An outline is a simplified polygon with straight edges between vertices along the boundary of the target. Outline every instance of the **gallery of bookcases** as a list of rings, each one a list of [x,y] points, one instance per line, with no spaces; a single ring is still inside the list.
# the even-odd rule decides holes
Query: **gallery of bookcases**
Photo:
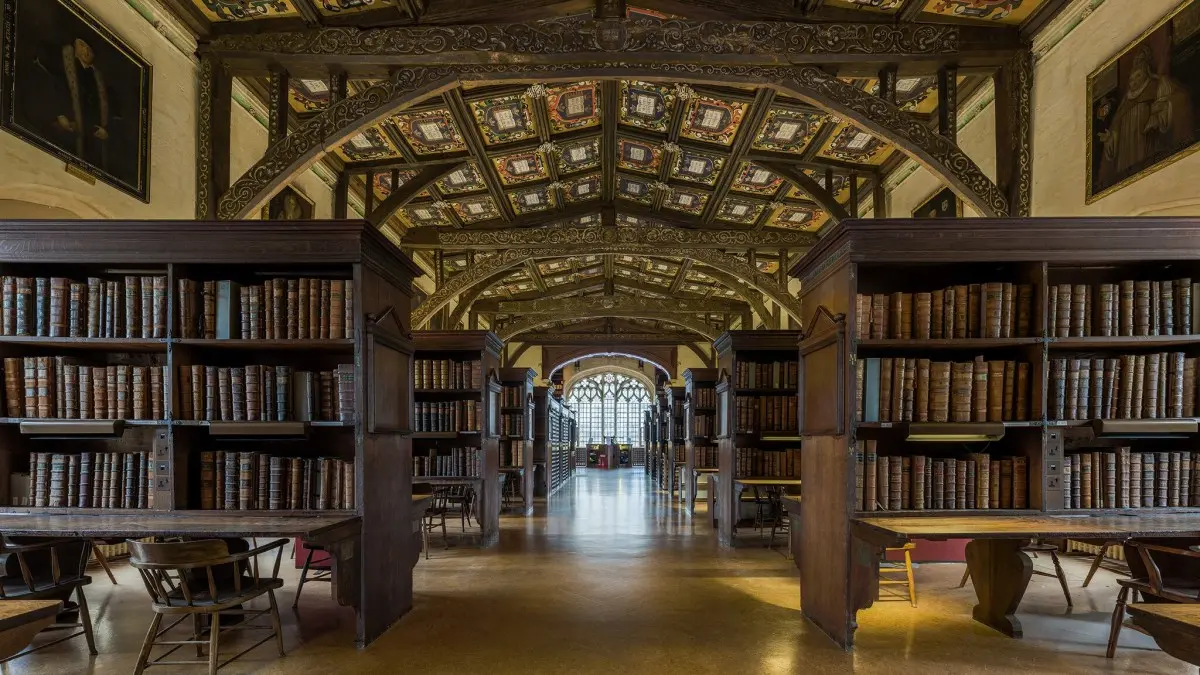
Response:
[[[521,476],[515,471],[509,474],[508,481],[520,480],[518,487],[525,513],[530,513],[533,507],[534,485],[533,439],[534,415],[533,391],[536,371],[528,368],[501,368],[499,372],[499,380],[502,387],[501,399],[500,450],[500,470],[521,469],[525,472]]]
[[[570,407],[566,405],[546,387],[534,387],[534,438],[535,492],[539,497],[552,495],[560,489],[573,477],[575,470],[575,455],[574,450],[576,439],[575,420]]]
[[[685,421],[686,447],[685,496],[689,509],[694,509],[699,483],[694,471],[698,469],[718,469],[718,447],[715,439],[716,401],[716,385],[719,371],[715,369],[688,369],[683,372],[685,387]],[[706,490],[708,481],[705,477],[702,482]]]
[[[496,373],[503,344],[495,334],[488,331],[414,331],[413,336],[415,347],[413,375],[413,444],[412,457],[414,482],[448,478],[481,479],[482,494],[477,495],[476,513],[486,544],[498,534],[500,505],[499,452],[501,386]]]
[[[800,332],[785,330],[727,331],[713,342],[718,354],[719,378],[715,387],[717,412],[715,433],[718,443],[718,539],[724,545],[731,544],[740,506],[733,503],[735,478],[773,477],[778,478],[799,478],[800,466],[794,459],[800,448],[797,417],[799,384],[796,348]]]
[[[10,507],[82,513],[97,509],[214,510],[296,515],[312,512],[360,512],[365,482],[361,428],[368,423],[363,382],[386,357],[402,382],[407,377],[406,329],[413,266],[379,234],[358,224],[313,223],[296,229],[258,223],[235,232],[221,225],[190,223],[4,223],[2,266],[3,317],[0,328],[5,385],[0,434],[6,452],[0,454],[0,502]],[[388,327],[365,335],[364,312],[393,311]],[[406,431],[407,415],[386,426]],[[362,307],[363,289],[372,293],[371,307]],[[368,344],[373,344],[379,358],[363,357]],[[281,245],[286,241],[304,241],[310,248]],[[387,348],[375,339],[386,332]]]

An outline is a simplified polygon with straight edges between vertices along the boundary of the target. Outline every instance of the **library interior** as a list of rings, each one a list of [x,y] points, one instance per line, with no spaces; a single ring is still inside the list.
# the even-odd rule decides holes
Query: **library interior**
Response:
[[[502,673],[1092,672],[1195,673],[1200,656],[1200,187],[1200,35],[1200,0],[5,0],[0,26],[0,662],[5,672]]]

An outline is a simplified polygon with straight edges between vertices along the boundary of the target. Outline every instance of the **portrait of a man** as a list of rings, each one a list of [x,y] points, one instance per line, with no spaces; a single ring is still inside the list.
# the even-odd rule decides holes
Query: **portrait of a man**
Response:
[[[71,0],[17,0],[6,4],[2,81],[3,127],[91,175],[141,199],[148,200],[149,105],[151,70],[147,63]]]
[[[1124,50],[1089,78],[1089,158],[1088,201],[1095,200],[1195,149],[1200,138],[1197,111],[1200,93],[1200,59],[1196,55],[1200,42],[1200,4],[1192,1]]]

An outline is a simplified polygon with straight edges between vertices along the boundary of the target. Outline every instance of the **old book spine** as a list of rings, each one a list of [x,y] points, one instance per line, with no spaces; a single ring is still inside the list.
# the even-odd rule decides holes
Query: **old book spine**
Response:
[[[202,283],[202,338],[211,340],[216,338],[216,281],[209,280]]]
[[[191,401],[190,406],[191,417],[184,419],[200,420],[209,419],[206,415],[206,401],[208,388],[207,383],[206,367],[201,365],[186,366],[190,371],[188,382],[189,387],[180,391],[180,397],[190,397]]]
[[[299,278],[297,282],[296,312],[297,316],[297,334],[299,339],[308,339],[314,337],[311,333],[310,302],[310,278]],[[865,337],[868,333],[859,332],[859,338]],[[869,314],[865,317],[869,322]]]
[[[948,362],[931,362],[929,373],[930,388],[929,397],[929,422],[949,422],[950,416],[951,381],[952,364]]]
[[[912,330],[912,337],[919,339],[929,339],[931,336],[932,314],[932,298],[930,293],[916,293],[914,296],[914,312]]]
[[[293,413],[293,366],[276,366],[272,378],[274,398],[273,412],[277,421],[300,419]]]
[[[1170,459],[1171,453],[1167,452],[1156,452],[1155,483],[1155,507],[1165,507],[1169,506],[1170,467]]]
[[[1059,284],[1056,288],[1058,297],[1056,306],[1057,314],[1055,318],[1055,335],[1058,337],[1068,337],[1072,335],[1071,328],[1073,308],[1072,300],[1073,298],[1073,286],[1070,284]]]
[[[130,368],[132,385],[132,418],[138,420],[149,419],[148,383],[149,377],[148,368],[143,366],[135,366]]]
[[[1134,281],[1133,286],[1133,335],[1140,336],[1150,335],[1152,314],[1151,309],[1151,283],[1147,281]]]
[[[855,362],[855,406],[854,421],[859,422],[864,421],[864,394],[866,363],[866,359],[858,358]]]
[[[149,313],[150,334],[143,337],[165,338],[167,333],[168,307],[168,293],[167,278],[162,276],[147,277],[151,286],[151,290],[149,296],[152,304]]]
[[[287,339],[297,339],[299,336],[299,279],[286,279],[286,335]]]
[[[1001,361],[987,361],[986,365],[987,371],[986,408],[986,420],[990,422],[1000,422],[1005,420],[1004,414],[1005,362]]]
[[[331,338],[331,329],[332,315],[331,310],[332,304],[332,285],[330,279],[322,279],[320,286],[320,317],[319,326],[321,339],[327,339]]]
[[[951,366],[950,415],[950,422],[971,422],[972,402],[972,383],[974,376],[974,364],[970,362],[953,362]]]
[[[1099,419],[1103,417],[1103,395],[1105,390],[1104,369],[1105,359],[1096,358],[1089,361],[1085,359],[1084,363],[1085,367],[1090,367],[1089,380],[1089,394],[1087,402],[1081,402],[1081,409],[1086,417],[1090,419]]]
[[[140,278],[135,276],[125,276],[122,291],[119,296],[123,307],[121,312],[123,320],[119,325],[118,336],[128,338],[142,338],[141,330],[140,313],[141,301]]]
[[[1002,419],[1008,421],[1019,419],[1017,412],[1016,381],[1017,363],[1014,361],[1004,361],[1003,388]]]
[[[332,371],[321,371],[318,375],[318,382],[319,404],[318,408],[320,420],[331,421],[335,419],[335,405],[334,401],[335,395],[334,377]]]
[[[50,357],[36,357],[36,400],[37,418],[52,418],[53,404],[53,373]]]
[[[1140,418],[1144,417],[1145,405],[1145,389],[1147,364],[1147,359],[1145,355],[1136,355],[1132,357],[1133,359],[1133,376],[1132,399],[1132,407],[1131,418]]]
[[[217,391],[219,411],[219,415],[218,419],[222,421],[231,421],[233,417],[232,388],[230,368],[221,367],[217,369]]]
[[[230,407],[231,419],[235,421],[246,421],[246,400],[245,369],[240,367],[233,367],[229,369],[229,377],[230,381],[229,388]]]
[[[86,285],[79,283],[68,282],[67,328],[65,334],[70,337],[86,337]]]
[[[241,461],[240,456],[245,453],[231,452],[226,452],[224,465],[223,488],[224,495],[223,504],[225,510],[237,510],[240,504],[239,493]]]
[[[1085,335],[1085,321],[1087,304],[1086,300],[1088,289],[1087,285],[1083,284],[1076,284],[1071,286],[1069,327],[1069,336],[1074,337],[1080,337]]]
[[[954,292],[953,297],[953,309],[951,326],[953,331],[952,335],[944,335],[944,337],[964,338],[968,337],[969,324],[968,315],[968,286],[964,285],[958,285],[953,287]]]
[[[1174,314],[1175,320],[1174,333],[1180,335],[1192,334],[1191,326],[1193,321],[1192,310],[1192,281],[1189,277],[1175,280],[1174,296],[1176,308]]]
[[[1004,284],[1000,282],[987,282],[982,285],[984,321],[982,338],[1001,338],[1003,329],[1003,290]]]
[[[262,421],[262,391],[261,380],[262,366],[256,365],[247,365],[244,370],[245,396],[245,419],[249,421]]]
[[[1112,303],[1116,285],[1103,283],[1097,286],[1095,309],[1095,335],[1107,337],[1114,335],[1114,327],[1113,323],[1114,315]]]
[[[872,300],[870,337],[873,339],[882,339],[887,338],[891,335],[888,329],[888,320],[890,316],[890,309],[887,295],[881,294],[873,294]]]
[[[1016,288],[1014,337],[1032,337],[1036,328],[1033,320],[1034,296],[1034,288],[1032,284],[1018,284]]]
[[[154,313],[155,309],[154,282],[155,276],[142,276],[137,283],[140,296],[136,318],[130,320],[140,322],[140,337],[147,338],[154,338]]]
[[[899,357],[893,359],[893,372],[891,380],[892,389],[890,397],[890,413],[889,420],[895,422],[903,421],[903,405],[905,374],[906,359]]]
[[[289,458],[284,468],[288,473],[288,479],[287,484],[288,488],[286,506],[287,509],[298,509],[302,508],[303,498],[302,494],[303,484],[303,461],[299,458]]]
[[[166,370],[166,366],[152,366],[148,371],[150,384],[150,405],[149,409],[150,419],[159,420],[165,419],[166,399],[163,380]]]
[[[923,422],[929,421],[931,388],[930,390],[931,364],[930,359],[917,359],[916,364],[914,401],[912,415],[912,421]]]
[[[1058,316],[1059,312],[1058,305],[1058,294],[1056,285],[1050,285],[1048,289],[1047,298],[1047,309],[1045,317],[1046,325],[1046,335],[1049,337],[1059,337],[1057,333]]]
[[[958,461],[954,459],[946,459],[943,465],[944,477],[943,484],[944,488],[943,495],[943,504],[945,509],[950,510],[957,508],[958,479]]]
[[[344,321],[345,311],[345,281],[340,279],[330,280],[329,325],[329,339],[342,339],[345,335],[345,325]],[[911,308],[907,304],[900,310],[908,315],[911,322]],[[893,331],[899,330],[900,325],[893,326]],[[897,310],[893,306],[893,316]],[[892,301],[895,303],[895,294]]]
[[[271,339],[285,339],[287,334],[287,279],[271,279]]]
[[[1162,326],[1161,307],[1161,296],[1162,284],[1158,281],[1151,281],[1150,286],[1151,290],[1150,295],[1150,335],[1160,335]]]
[[[946,290],[935,290],[930,293],[930,320],[929,337],[932,339],[939,339],[946,337],[944,333],[945,313],[944,315]]]
[[[354,285],[353,280],[345,280],[343,291],[343,304],[344,308],[343,315],[343,337],[349,339],[355,338],[355,308]]]
[[[5,275],[0,280],[0,288],[2,288],[2,314],[0,314],[0,334],[7,336],[15,335],[17,280],[15,276]]]
[[[1089,359],[1080,359],[1080,369],[1078,377],[1079,389],[1077,404],[1077,412],[1080,418],[1086,418],[1089,411],[1089,402],[1091,398],[1091,364]]]
[[[48,336],[49,328],[49,307],[50,301],[49,278],[39,277],[34,279],[34,329],[33,334],[37,336]]]
[[[354,406],[355,401],[354,390],[354,364],[340,364],[336,369],[337,389],[337,420],[344,423],[354,423]],[[777,423],[772,425],[777,430],[781,430],[782,424]],[[781,403],[784,397],[775,397]]]
[[[138,470],[137,460],[141,453],[124,453],[121,457],[122,463],[124,468],[122,477],[123,483],[122,508],[136,508],[137,500],[136,492],[138,481]]]
[[[971,398],[971,421],[980,422],[987,421],[988,413],[988,403],[989,387],[987,362],[983,361],[981,356],[972,363],[973,369],[973,376]]]
[[[1160,328],[1159,335],[1174,335],[1175,318],[1174,313],[1175,306],[1174,293],[1174,283],[1171,281],[1160,282],[1159,309]]]
[[[14,327],[15,335],[24,336],[36,335],[36,318],[34,314],[34,283],[32,279],[25,277],[17,277],[16,282],[15,311]]]
[[[1014,284],[1006,282],[1002,284],[1001,297],[1001,337],[1006,338],[1011,338],[1015,336],[1015,312],[1016,314],[1015,302],[1016,288]]]
[[[1142,419],[1153,419],[1159,417],[1160,400],[1159,385],[1162,361],[1160,352],[1145,356],[1145,377],[1143,389],[1144,393],[1144,404],[1142,410]]]
[[[321,284],[319,279],[309,279],[308,312],[308,321],[309,323],[308,334],[309,339],[317,339],[321,337],[320,324],[321,320],[320,309]]]
[[[214,366],[203,366],[204,370],[204,377],[203,381],[204,387],[204,416],[202,419],[210,421],[220,420],[220,409],[218,401],[219,383],[220,378],[218,372],[218,368]]]
[[[257,462],[256,453],[250,452],[239,452],[238,457],[238,475],[237,508],[241,510],[248,510],[253,509],[257,484],[256,473]]]
[[[1131,280],[1125,280],[1118,283],[1118,336],[1133,336],[1135,332],[1135,282]]]
[[[905,508],[910,508],[914,510],[924,510],[925,506],[926,492],[926,487],[925,478],[927,457],[920,455],[916,455],[911,457],[911,470],[910,468],[911,482],[910,499]]]
[[[880,365],[879,390],[879,421],[884,422],[892,422],[892,403],[894,368],[894,359],[890,358],[880,358]]]
[[[928,492],[930,493],[930,508],[936,510],[940,510],[945,508],[945,460],[933,460]]]
[[[1013,508],[1013,458],[1004,458],[1000,460],[999,503],[999,508],[1004,509],[1008,509]]]
[[[48,333],[49,337],[63,337],[68,335],[68,298],[70,290],[70,280],[62,277],[51,277],[49,282]]]
[[[264,286],[260,285],[250,286],[247,290],[249,306],[247,315],[249,339],[262,339],[264,336],[263,323],[264,325],[264,305],[263,298]]]
[[[903,464],[902,459],[908,458],[894,457],[890,457],[888,463],[888,510],[897,511],[903,509]]]
[[[1185,358],[1183,371],[1182,394],[1182,414],[1186,417],[1192,417],[1196,416],[1197,362],[1197,358]]]
[[[115,399],[110,396],[110,404],[113,400],[117,401],[112,419],[130,419],[131,405],[132,400],[131,389],[130,367],[126,365],[117,365],[109,370],[115,374],[115,388],[116,394]]]
[[[1164,417],[1180,418],[1184,416],[1184,402],[1185,354],[1181,352],[1163,354],[1167,362],[1168,388],[1166,402],[1168,409],[1162,412]]]
[[[285,479],[287,474],[284,466],[286,459],[274,456],[270,458],[270,471],[268,487],[268,501],[267,508],[270,510],[279,510],[283,508],[286,500],[286,492]]]
[[[238,310],[238,315],[239,334],[242,339],[252,339],[250,315],[251,313],[251,295],[253,291],[253,287],[243,285],[238,288],[239,299]]]
[[[5,357],[4,362],[5,390],[5,405],[6,415],[11,418],[19,418],[24,416],[24,383],[23,378],[24,364],[22,359],[15,357]]]
[[[983,330],[982,325],[983,309],[982,288],[981,284],[969,284],[968,289],[968,337],[976,338],[981,336]]]

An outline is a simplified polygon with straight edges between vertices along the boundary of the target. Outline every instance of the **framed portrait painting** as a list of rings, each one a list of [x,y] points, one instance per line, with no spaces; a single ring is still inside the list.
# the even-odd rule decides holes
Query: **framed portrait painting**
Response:
[[[149,156],[151,65],[72,0],[3,0],[3,13],[0,34],[0,127],[65,161],[69,166],[142,200],[149,202]]]
[[[1086,202],[1091,203],[1200,149],[1200,0],[1186,0],[1171,13],[1116,54],[1087,78],[1088,115]]]
[[[301,192],[289,184],[281,189],[277,195],[267,204],[262,207],[261,218],[265,220],[309,220],[313,218],[315,203]],[[276,209],[273,217],[272,208]]]
[[[949,188],[941,188],[913,210],[912,218],[961,218],[963,214],[963,204],[957,195]]]

